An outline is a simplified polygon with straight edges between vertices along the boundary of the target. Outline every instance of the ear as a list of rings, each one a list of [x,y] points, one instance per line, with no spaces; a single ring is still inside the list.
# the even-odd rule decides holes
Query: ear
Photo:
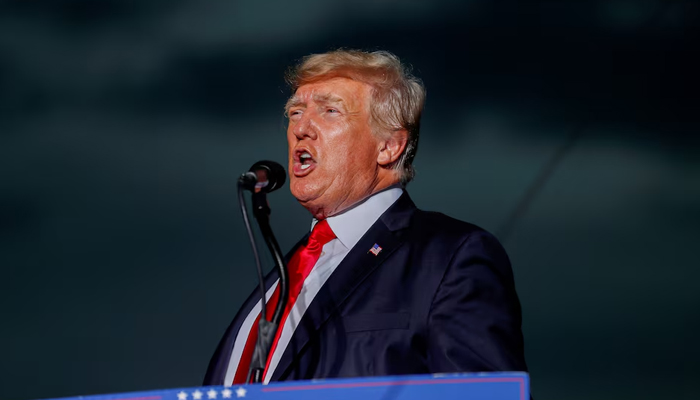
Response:
[[[381,166],[388,166],[395,162],[402,154],[406,146],[408,135],[407,130],[403,129],[392,132],[392,136],[385,140],[379,142],[380,147],[377,162]]]

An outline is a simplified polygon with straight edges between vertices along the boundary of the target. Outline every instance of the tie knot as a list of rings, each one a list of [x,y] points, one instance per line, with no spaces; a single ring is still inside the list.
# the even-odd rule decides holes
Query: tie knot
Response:
[[[336,236],[333,232],[328,223],[326,219],[317,222],[312,231],[309,238],[309,243],[316,242],[322,246],[336,238]]]

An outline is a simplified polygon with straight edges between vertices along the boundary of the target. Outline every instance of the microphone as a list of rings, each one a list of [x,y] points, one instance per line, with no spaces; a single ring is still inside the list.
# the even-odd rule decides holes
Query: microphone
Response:
[[[286,172],[281,165],[272,161],[264,160],[255,163],[248,172],[241,175],[238,180],[238,196],[242,214],[254,254],[258,275],[261,294],[261,317],[258,324],[258,335],[250,363],[248,374],[245,382],[261,383],[268,356],[273,341],[278,331],[283,312],[287,304],[289,293],[288,275],[283,256],[269,223],[270,208],[266,198],[266,194],[280,188],[286,181]],[[249,223],[243,195],[243,188],[252,192],[253,213],[258,222],[262,234],[272,254],[279,277],[278,289],[280,294],[272,319],[268,320],[266,313],[266,293],[262,270],[253,233]]]
[[[263,160],[255,163],[248,171],[239,177],[239,184],[249,191],[256,193],[260,192],[265,193],[269,193],[282,187],[286,180],[286,173],[284,169],[280,164],[273,161]]]

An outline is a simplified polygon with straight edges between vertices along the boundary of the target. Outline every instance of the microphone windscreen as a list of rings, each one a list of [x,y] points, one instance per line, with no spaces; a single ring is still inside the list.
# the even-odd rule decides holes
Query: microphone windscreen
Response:
[[[256,174],[258,178],[256,186],[260,191],[268,193],[278,189],[283,186],[286,180],[286,171],[280,164],[273,161],[265,160],[257,162],[251,166],[250,171]]]

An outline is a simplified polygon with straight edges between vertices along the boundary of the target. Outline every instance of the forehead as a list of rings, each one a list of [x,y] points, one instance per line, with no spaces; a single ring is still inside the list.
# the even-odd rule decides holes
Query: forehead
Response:
[[[293,97],[297,101],[305,103],[312,101],[342,101],[350,104],[359,103],[368,103],[371,93],[371,86],[366,83],[342,77],[336,77],[332,78],[302,85],[298,88]]]

